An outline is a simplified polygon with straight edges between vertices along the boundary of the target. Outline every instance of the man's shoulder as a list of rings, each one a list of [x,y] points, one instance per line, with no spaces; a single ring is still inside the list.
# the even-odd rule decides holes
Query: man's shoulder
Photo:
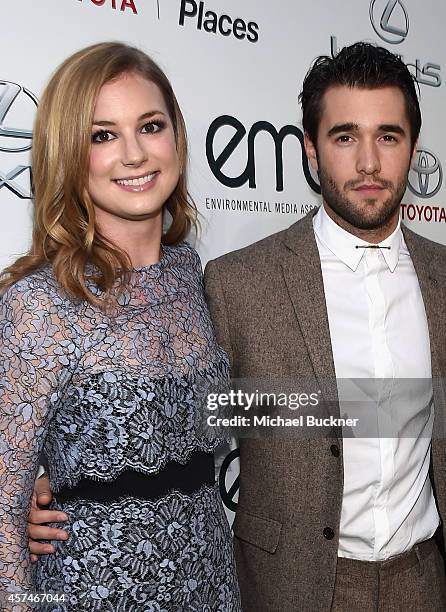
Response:
[[[443,262],[446,257],[446,246],[440,243],[436,242],[417,233],[404,225],[403,230],[404,237],[409,250],[413,251],[415,247],[425,260],[431,264],[438,258],[442,258]]]
[[[313,215],[309,214],[304,217],[285,229],[270,235],[250,245],[228,253],[212,260],[211,265],[216,265],[219,269],[232,268],[235,266],[244,266],[264,269],[265,266],[273,264],[280,259],[281,253],[288,245],[292,245],[293,249],[299,249],[302,239],[309,236],[313,239],[312,228],[312,219]]]
[[[249,245],[223,255],[213,260],[219,267],[233,266],[239,264],[251,264],[259,261],[259,258],[270,258],[272,253],[276,251],[284,235],[287,230],[282,230],[255,242]]]

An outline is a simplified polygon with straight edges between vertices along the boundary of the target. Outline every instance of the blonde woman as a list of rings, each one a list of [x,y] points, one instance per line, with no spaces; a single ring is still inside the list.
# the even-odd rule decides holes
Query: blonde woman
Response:
[[[64,594],[57,609],[71,611],[238,611],[240,603],[233,562],[230,532],[214,481],[213,451],[221,441],[215,436],[199,434],[197,424],[200,401],[207,387],[225,380],[228,374],[227,358],[216,342],[203,296],[200,261],[195,251],[183,241],[197,216],[186,190],[187,149],[184,122],[170,83],[157,65],[140,50],[118,43],[103,43],[86,48],[67,59],[54,74],[42,97],[35,125],[33,151],[35,216],[31,251],[4,271],[1,279],[0,446],[0,590],[8,593],[32,591]],[[39,557],[34,578],[27,553],[26,521],[40,453],[46,456],[54,499],[52,510],[67,514],[68,540],[53,542],[55,553]],[[169,227],[163,234],[163,220]]]

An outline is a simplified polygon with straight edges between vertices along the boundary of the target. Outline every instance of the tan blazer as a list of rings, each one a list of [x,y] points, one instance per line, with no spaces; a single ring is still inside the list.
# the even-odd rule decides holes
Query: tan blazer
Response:
[[[342,438],[323,437],[314,440],[245,439],[240,442],[241,464],[239,503],[234,524],[236,559],[244,612],[330,611],[334,587],[343,485]],[[324,387],[327,381],[335,381],[335,374],[320,262],[312,224],[313,212],[287,229],[246,248],[226,255],[208,264],[205,271],[205,289],[218,340],[229,354],[234,378],[271,376],[313,381]],[[425,305],[430,334],[434,388],[436,438],[432,442],[432,473],[439,511],[444,525],[446,517],[446,471],[443,385],[436,382],[446,374],[446,248],[404,229],[404,236],[414,263]],[[330,413],[339,417],[339,404],[335,402],[326,406]]]

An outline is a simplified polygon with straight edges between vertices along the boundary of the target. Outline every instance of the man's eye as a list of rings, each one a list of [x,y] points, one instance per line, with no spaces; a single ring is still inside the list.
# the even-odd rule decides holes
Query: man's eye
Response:
[[[396,142],[396,138],[392,135],[388,134],[384,134],[382,138],[385,142]]]
[[[338,136],[337,141],[338,142],[342,143],[346,143],[351,142],[351,137],[347,135],[340,135],[342,136]]]
[[[92,136],[92,142],[95,143],[99,143],[108,142],[114,138],[114,137],[110,132],[103,130],[99,130],[101,131],[95,132]]]

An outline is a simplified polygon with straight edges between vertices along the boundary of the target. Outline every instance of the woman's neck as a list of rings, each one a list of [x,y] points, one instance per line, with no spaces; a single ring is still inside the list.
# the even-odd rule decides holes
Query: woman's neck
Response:
[[[98,227],[103,236],[109,240],[120,249],[128,254],[132,267],[141,267],[154,264],[158,262],[160,258],[160,250],[162,231],[162,216],[160,213],[157,217],[138,221],[119,218],[112,219],[108,218],[106,223],[97,218]]]

